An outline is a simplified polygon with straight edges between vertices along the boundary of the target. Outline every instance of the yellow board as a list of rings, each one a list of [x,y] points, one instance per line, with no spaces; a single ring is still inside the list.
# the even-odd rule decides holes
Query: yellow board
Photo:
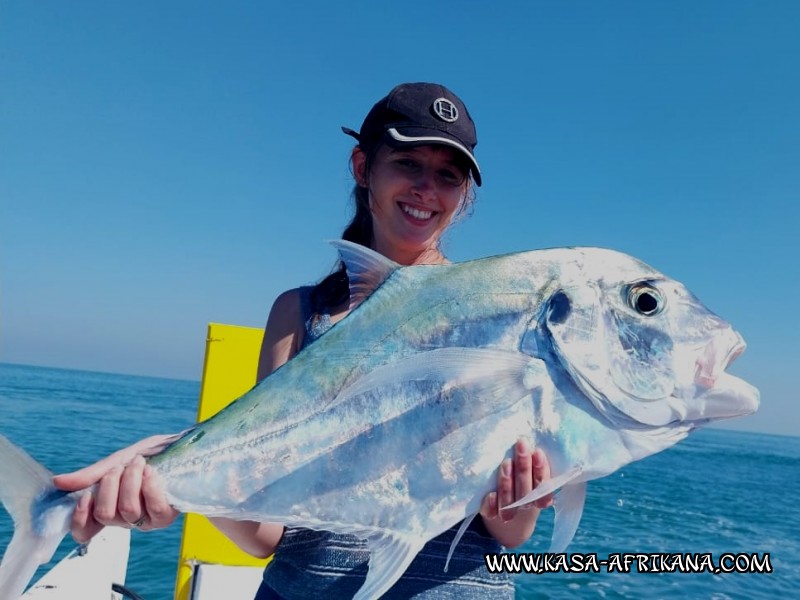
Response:
[[[258,358],[263,337],[263,329],[211,323],[209,324],[197,420],[204,421],[252,388],[255,384]],[[242,551],[210,523],[205,517],[194,514],[185,515],[175,592],[175,600],[188,600],[191,588],[191,580],[196,563],[257,566],[266,564],[269,559],[257,559]]]

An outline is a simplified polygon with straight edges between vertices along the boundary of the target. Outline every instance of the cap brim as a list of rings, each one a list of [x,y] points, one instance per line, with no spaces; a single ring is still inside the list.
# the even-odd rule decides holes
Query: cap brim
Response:
[[[342,126],[341,128],[344,133],[356,139],[356,140],[360,142],[361,140],[360,134],[352,129]]]
[[[479,166],[474,156],[465,145],[456,139],[439,130],[420,128],[404,128],[402,132],[395,128],[388,128],[386,132],[390,140],[396,143],[391,145],[408,146],[413,146],[435,144],[440,144],[449,146],[458,150],[468,158],[471,164],[471,169],[476,185],[481,186],[481,175]]]

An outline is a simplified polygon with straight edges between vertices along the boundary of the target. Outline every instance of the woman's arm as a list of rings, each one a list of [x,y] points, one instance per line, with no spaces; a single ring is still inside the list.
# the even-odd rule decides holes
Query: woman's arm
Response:
[[[65,491],[77,491],[99,484],[94,493],[83,496],[74,512],[71,527],[72,538],[84,544],[107,525],[129,527],[143,519],[140,529],[147,530],[166,527],[176,519],[179,513],[167,503],[155,471],[145,464],[144,457],[157,453],[172,439],[172,435],[159,435],[142,440],[78,471],[53,477],[55,486]],[[259,380],[289,360],[296,352],[302,340],[302,327],[298,292],[294,290],[282,294],[275,302],[270,312],[259,362],[258,375]],[[218,528],[246,551],[258,556],[268,556],[280,539],[283,529],[281,525],[219,519],[213,519]]]
[[[291,290],[280,295],[273,305],[268,318],[258,364],[257,381],[261,380],[285,363],[297,353],[302,342],[303,327],[298,290]],[[283,534],[283,525],[276,523],[262,523],[251,521],[238,521],[220,517],[209,519],[220,531],[246,552],[256,557],[265,558],[273,553]]]
[[[175,436],[161,435],[145,439],[80,470],[71,473],[55,476],[53,480],[57,488],[66,491],[78,491],[99,484],[94,493],[84,495],[73,513],[71,532],[77,543],[85,543],[106,526],[113,525],[131,528],[132,524],[144,519],[139,529],[147,530],[167,527],[180,514],[167,503],[154,471],[146,465],[143,457],[157,453]]]

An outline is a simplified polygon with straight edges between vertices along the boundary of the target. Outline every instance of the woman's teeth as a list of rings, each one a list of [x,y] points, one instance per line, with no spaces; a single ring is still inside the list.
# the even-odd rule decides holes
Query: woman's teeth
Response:
[[[433,213],[432,211],[427,211],[419,210],[410,206],[401,203],[401,207],[404,212],[412,216],[417,219],[421,220],[425,220],[430,219]]]

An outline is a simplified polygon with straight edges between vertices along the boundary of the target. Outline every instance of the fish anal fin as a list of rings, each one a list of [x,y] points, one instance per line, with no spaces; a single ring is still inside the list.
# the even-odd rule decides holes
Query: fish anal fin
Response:
[[[369,568],[365,582],[355,595],[353,600],[372,600],[385,594],[403,574],[424,545],[421,540],[395,534],[386,533],[372,535],[367,540],[370,553]]]
[[[560,553],[564,552],[574,537],[581,519],[585,500],[587,483],[584,481],[579,483],[568,485],[562,488],[555,500],[555,518],[549,553]]]
[[[474,519],[479,513],[474,513],[474,514],[467,516],[462,522],[450,546],[444,568],[444,572],[448,572],[449,563],[457,545]]]

